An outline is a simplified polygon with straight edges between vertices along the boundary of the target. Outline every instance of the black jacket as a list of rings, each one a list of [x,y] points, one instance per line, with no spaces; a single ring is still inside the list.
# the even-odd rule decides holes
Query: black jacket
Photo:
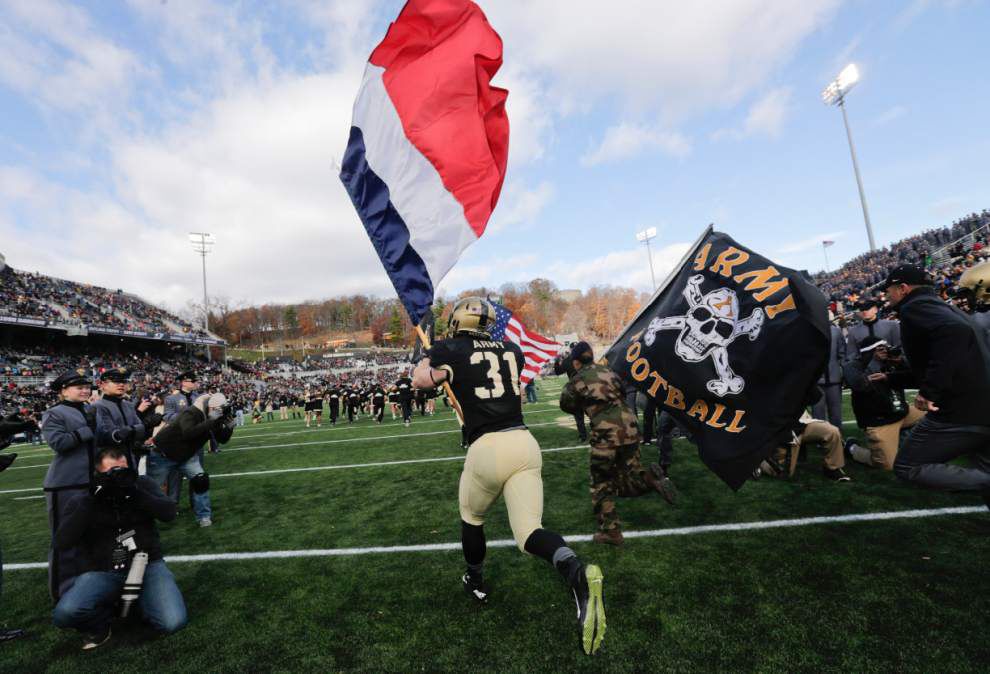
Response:
[[[852,392],[852,406],[858,425],[863,428],[883,426],[897,422],[907,416],[908,406],[904,390],[905,386],[912,385],[914,377],[906,365],[896,369],[884,368],[876,358],[866,361],[862,357],[845,362],[843,366],[844,377]],[[871,374],[883,372],[887,375],[886,381],[870,381],[867,377]]]
[[[966,314],[941,300],[930,287],[919,287],[912,291],[897,307],[901,322],[901,333],[903,349],[920,387],[920,394],[940,408],[928,414],[934,420],[955,424],[990,425],[990,346],[985,335]]]
[[[53,546],[60,550],[75,549],[79,556],[79,565],[77,569],[80,574],[91,571],[110,571],[113,548],[119,535],[130,530],[135,530],[135,540],[139,551],[148,553],[150,562],[163,558],[158,532],[154,520],[171,521],[176,517],[176,504],[164,494],[159,486],[148,477],[139,477],[135,483],[135,495],[117,508],[105,500],[96,498],[88,492],[79,494],[67,503],[66,514],[54,535]]]
[[[219,419],[215,420],[208,419],[198,407],[191,406],[185,408],[178,414],[156,435],[154,440],[157,450],[167,458],[178,463],[183,463],[193,456],[209,439],[211,435],[221,444],[227,443],[232,435],[233,427]]]

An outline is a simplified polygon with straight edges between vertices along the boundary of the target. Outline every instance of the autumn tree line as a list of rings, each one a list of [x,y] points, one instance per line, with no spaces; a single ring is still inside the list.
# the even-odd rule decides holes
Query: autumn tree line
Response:
[[[258,306],[235,306],[220,297],[210,301],[210,329],[234,346],[256,349],[263,344],[306,341],[315,346],[342,336],[366,342],[369,338],[377,346],[407,346],[415,340],[415,331],[399,301],[394,298],[384,299],[366,295],[353,295],[295,304],[266,304]],[[496,288],[481,287],[463,291],[454,297],[439,298],[433,307],[437,334],[445,333],[451,306],[462,297],[476,295],[496,299],[509,309],[530,329],[547,336],[576,333],[583,338],[601,342],[608,342],[628,323],[648,297],[631,289],[606,286],[593,287],[582,293],[560,291],[552,281],[539,278],[526,283],[509,283]]]

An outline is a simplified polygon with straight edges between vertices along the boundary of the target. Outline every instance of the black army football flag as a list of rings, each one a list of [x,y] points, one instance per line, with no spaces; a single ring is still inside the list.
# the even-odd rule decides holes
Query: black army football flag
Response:
[[[773,448],[790,440],[790,433],[827,361],[829,335],[826,299],[798,272],[778,265],[709,227],[681,263],[605,354],[611,368],[657,402],[658,408],[668,411],[695,437],[702,460],[733,489],[738,489]]]

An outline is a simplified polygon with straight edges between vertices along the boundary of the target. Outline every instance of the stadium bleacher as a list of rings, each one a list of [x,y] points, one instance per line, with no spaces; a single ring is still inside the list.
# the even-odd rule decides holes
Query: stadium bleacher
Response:
[[[932,275],[943,298],[948,300],[953,296],[956,283],[965,270],[989,257],[988,240],[990,233],[990,210],[985,209],[955,221],[952,225],[927,231],[901,240],[879,250],[862,254],[833,271],[814,275],[814,282],[831,301],[851,307],[860,297],[872,294],[891,268],[903,264],[913,264],[926,267]]]
[[[207,343],[221,342],[178,317],[119,289],[115,290],[39,274],[18,271],[6,265],[0,271],[0,323],[57,328],[73,327],[111,334],[127,333],[131,336],[141,336]]]

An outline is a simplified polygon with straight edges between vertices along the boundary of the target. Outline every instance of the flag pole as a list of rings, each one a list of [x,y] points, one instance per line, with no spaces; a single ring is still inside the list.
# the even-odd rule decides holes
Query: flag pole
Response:
[[[651,297],[644,303],[642,307],[620,332],[613,342],[605,351],[606,353],[619,343],[629,330],[649,307],[656,298],[665,291],[687,262],[696,252],[703,240],[713,231],[714,225],[710,223],[699,236],[677,264],[660,285],[655,290]]]
[[[457,400],[452,390],[448,381],[444,381],[442,384],[444,391],[448,397],[458,419],[459,424],[463,427],[464,423],[463,413]],[[417,334],[421,341],[425,350],[430,348],[431,344],[428,336],[418,323],[415,327]]]
[[[825,259],[825,269],[826,273],[829,273],[829,262],[827,252],[827,248],[828,246],[824,240],[822,243],[823,248],[823,252]]]

